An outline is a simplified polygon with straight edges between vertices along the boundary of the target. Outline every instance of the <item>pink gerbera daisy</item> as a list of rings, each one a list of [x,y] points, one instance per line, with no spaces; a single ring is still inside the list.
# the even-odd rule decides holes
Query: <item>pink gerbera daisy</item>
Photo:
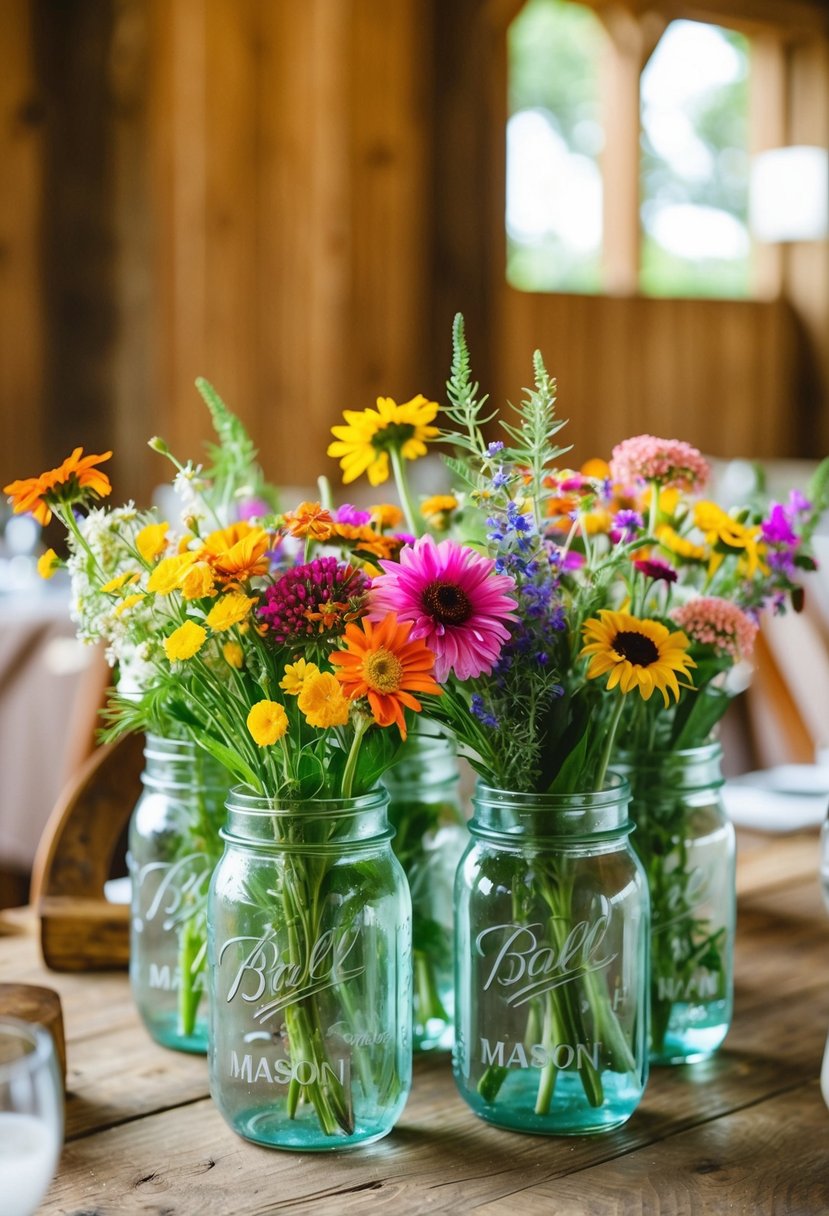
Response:
[[[399,562],[380,561],[384,573],[373,580],[368,602],[368,617],[380,621],[388,612],[395,612],[400,620],[412,622],[411,639],[423,638],[435,657],[435,678],[442,683],[451,671],[462,681],[491,671],[510,635],[506,622],[517,620],[514,600],[509,594],[515,586],[512,577],[494,573],[494,561],[451,540],[438,543],[429,535],[401,549]]]

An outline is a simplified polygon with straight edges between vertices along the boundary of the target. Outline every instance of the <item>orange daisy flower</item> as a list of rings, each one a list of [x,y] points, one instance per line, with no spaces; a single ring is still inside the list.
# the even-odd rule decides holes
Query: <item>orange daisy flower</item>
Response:
[[[112,456],[112,451],[99,455],[82,456],[83,448],[79,446],[59,467],[42,473],[39,477],[16,480],[3,488],[3,493],[8,494],[14,513],[30,512],[42,526],[48,525],[52,516],[52,507],[59,503],[69,505],[83,500],[88,494],[97,499],[108,496],[112,490],[108,476],[95,467]]]
[[[295,510],[286,512],[284,516],[285,525],[290,535],[302,539],[309,538],[315,541],[326,541],[331,537],[334,525],[334,521],[329,511],[322,507],[319,502],[304,501],[297,506]]]
[[[412,692],[439,695],[443,691],[433,678],[434,655],[422,639],[408,640],[413,622],[398,622],[396,614],[390,613],[379,622],[372,622],[366,619],[347,625],[345,632],[346,650],[332,653],[329,661],[339,669],[335,673],[349,699],[367,698],[375,722],[382,727],[397,725],[404,740],[407,736],[404,707],[420,713],[422,706]]]

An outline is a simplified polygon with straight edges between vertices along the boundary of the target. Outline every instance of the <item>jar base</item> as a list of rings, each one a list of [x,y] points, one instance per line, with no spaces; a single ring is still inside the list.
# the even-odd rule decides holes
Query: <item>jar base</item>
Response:
[[[287,1119],[284,1114],[265,1111],[258,1107],[237,1114],[230,1121],[231,1128],[242,1138],[265,1147],[292,1152],[334,1152],[347,1151],[376,1142],[389,1134],[393,1125],[357,1124],[351,1135],[324,1136],[318,1126],[306,1122]]]
[[[666,1032],[659,1047],[651,1049],[650,1060],[653,1065],[674,1065],[698,1062],[712,1056],[723,1043],[730,1025],[730,1010],[728,1001],[722,1000],[702,1005],[679,1003],[673,1004]]]
[[[175,1050],[190,1054],[206,1055],[208,1047],[207,1032],[206,1027],[202,1030],[196,1029],[191,1035],[182,1035],[177,1027],[177,1018],[173,1015],[165,1019],[160,1019],[157,1015],[150,1019],[142,1015],[142,1021],[147,1031],[154,1041],[166,1049]]]
[[[641,1084],[632,1082],[628,1075],[605,1072],[601,1078],[605,1096],[603,1106],[596,1108],[587,1103],[580,1078],[576,1075],[560,1075],[556,1083],[550,1111],[544,1114],[535,1113],[534,1106],[538,1092],[540,1073],[522,1069],[514,1071],[507,1077],[495,1102],[485,1102],[475,1091],[471,1092],[459,1086],[462,1095],[474,1113],[484,1121],[506,1129],[531,1134],[553,1136],[571,1136],[601,1134],[622,1126],[630,1117],[640,1102],[643,1092]]]

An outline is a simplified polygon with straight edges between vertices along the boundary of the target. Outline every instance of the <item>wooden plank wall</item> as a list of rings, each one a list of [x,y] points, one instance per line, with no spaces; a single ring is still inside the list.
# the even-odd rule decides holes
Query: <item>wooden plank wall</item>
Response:
[[[159,432],[183,455],[196,452],[210,431],[193,379],[205,374],[249,425],[273,480],[309,486],[320,471],[337,472],[323,452],[342,407],[363,408],[378,396],[441,395],[449,363],[451,317],[457,309],[466,313],[476,373],[496,401],[515,396],[529,377],[531,351],[540,346],[561,385],[561,409],[580,452],[602,451],[627,431],[672,428],[717,455],[813,455],[815,427],[828,443],[824,298],[827,263],[790,259],[788,287],[797,296],[797,317],[787,304],[520,296],[503,279],[504,31],[520,0],[303,0],[4,0],[0,10],[0,470],[3,482],[56,463],[73,444],[116,447],[116,498],[145,498],[168,468],[143,442]],[[825,43],[808,53],[810,80],[829,77]],[[824,139],[829,103],[814,136]]]

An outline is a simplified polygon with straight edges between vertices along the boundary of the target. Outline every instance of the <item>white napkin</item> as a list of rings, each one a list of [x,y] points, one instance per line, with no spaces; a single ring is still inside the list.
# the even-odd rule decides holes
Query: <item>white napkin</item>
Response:
[[[829,809],[829,767],[822,765],[783,765],[770,769],[744,774],[727,782],[722,793],[727,813],[735,825],[755,830],[779,833],[792,832],[821,825],[826,817]]]

